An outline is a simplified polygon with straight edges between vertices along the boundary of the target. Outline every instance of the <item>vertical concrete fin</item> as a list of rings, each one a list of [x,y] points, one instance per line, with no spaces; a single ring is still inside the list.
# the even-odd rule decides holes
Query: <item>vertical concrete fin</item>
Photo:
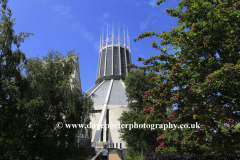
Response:
[[[114,43],[114,22],[112,25],[112,76],[113,74],[113,56],[114,58],[113,54],[114,56],[114,51],[113,47]]]
[[[120,80],[124,88],[126,88],[124,83],[121,78]]]
[[[107,105],[109,98],[113,82],[113,80],[112,78],[108,89],[108,90],[105,100],[104,104],[100,117],[97,127],[97,128],[94,138],[92,145],[92,147],[95,147],[96,145],[96,143],[99,139],[101,132],[101,125],[103,124],[104,116],[106,119],[106,111]]]
[[[123,68],[126,68],[126,77],[128,75],[128,71],[126,65],[127,67],[127,63],[126,50],[126,46],[125,33],[125,26],[124,28],[124,48],[125,62],[125,67]]]
[[[100,48],[103,48],[104,42],[104,26],[103,26],[102,39],[102,47]]]
[[[107,56],[108,42],[108,23],[107,25],[107,30],[106,43],[106,47],[105,60],[104,74],[104,76],[106,76],[106,72],[107,62]]]
[[[120,27],[118,23],[118,38],[119,52],[119,75],[123,75],[121,73],[121,59],[120,46]]]

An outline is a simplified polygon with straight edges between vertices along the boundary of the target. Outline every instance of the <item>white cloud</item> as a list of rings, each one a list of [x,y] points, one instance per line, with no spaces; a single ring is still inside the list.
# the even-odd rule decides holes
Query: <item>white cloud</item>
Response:
[[[144,30],[145,28],[148,24],[148,23],[156,13],[149,15],[144,22],[141,23],[143,24],[140,24],[140,30]]]
[[[103,18],[109,18],[110,16],[110,14],[108,13],[104,13]]]
[[[152,22],[154,24],[158,22],[155,18]]]
[[[140,30],[144,30],[148,23],[148,21],[143,22],[140,26]]]
[[[142,4],[140,2],[136,2],[138,3],[135,3],[135,7],[140,7]]]
[[[86,30],[80,29],[80,34],[89,41],[92,42],[93,41],[93,37],[90,33],[85,31]]]
[[[82,28],[79,24],[80,23],[74,23],[76,24],[72,24],[70,30],[72,32],[79,34],[82,39],[85,39],[92,44],[92,47],[97,50],[99,50],[100,44],[99,40],[97,41],[95,40],[93,35],[85,29]],[[98,52],[95,53],[99,54]]]
[[[158,6],[155,4],[159,1],[157,0],[152,0],[148,3],[153,7]]]
[[[98,20],[103,22],[107,21],[105,20],[110,17],[110,14],[106,12],[107,13],[104,13]]]
[[[68,17],[72,17],[70,13],[71,10],[70,7],[58,5],[59,6],[54,6],[53,8],[56,13],[60,15],[62,15]]]
[[[72,24],[70,30],[72,32],[76,32],[80,34],[81,36],[82,37],[89,41],[89,42],[93,42],[94,41],[94,37],[92,36],[90,32],[88,32],[82,28],[79,24],[80,23],[74,23],[76,24]]]
[[[94,42],[94,48],[98,50],[100,49],[100,44],[99,43],[101,42]],[[95,53],[100,54],[98,52]]]
[[[145,5],[149,3],[148,1],[139,1],[135,3],[134,6],[137,7],[142,7],[140,6]]]

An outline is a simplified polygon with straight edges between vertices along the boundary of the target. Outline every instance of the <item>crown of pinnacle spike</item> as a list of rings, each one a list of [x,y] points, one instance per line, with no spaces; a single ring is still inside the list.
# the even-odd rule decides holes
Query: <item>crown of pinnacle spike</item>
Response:
[[[120,37],[120,28],[118,24],[118,38],[114,38],[114,22],[112,25],[112,34],[110,39],[108,36],[108,30],[109,28],[107,23],[107,26],[106,37],[104,41],[104,26],[100,36],[100,49],[97,73],[96,83],[100,82],[107,79],[125,79],[125,76],[128,74],[129,70],[126,66],[131,63],[130,45],[129,40],[129,33],[127,28],[127,39],[125,39],[125,27],[123,27],[123,34],[124,38],[122,40]]]

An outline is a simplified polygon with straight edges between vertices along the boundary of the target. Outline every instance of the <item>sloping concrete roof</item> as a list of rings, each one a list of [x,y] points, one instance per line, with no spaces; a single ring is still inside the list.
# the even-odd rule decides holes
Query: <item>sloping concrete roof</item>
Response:
[[[108,103],[108,105],[126,105],[128,104],[126,95],[125,94],[125,88],[123,84],[124,83],[120,81],[122,80],[113,80],[113,84],[110,93]],[[93,93],[97,96],[94,98],[93,97],[94,105],[104,105],[104,102],[109,88],[110,82],[112,80],[105,80],[102,84],[102,82],[97,84],[87,91],[86,94],[91,95],[89,94]]]

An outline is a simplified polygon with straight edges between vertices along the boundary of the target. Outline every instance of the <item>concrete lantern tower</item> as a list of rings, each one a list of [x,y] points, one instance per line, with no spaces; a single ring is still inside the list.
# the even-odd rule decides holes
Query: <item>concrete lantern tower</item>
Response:
[[[119,150],[126,149],[126,143],[119,138],[120,134],[118,131],[121,128],[108,128],[106,127],[102,129],[98,125],[106,124],[110,126],[116,125],[121,123],[117,119],[121,116],[122,111],[128,111],[127,104],[127,98],[125,94],[125,86],[122,80],[124,80],[126,75],[128,75],[129,70],[126,66],[131,63],[131,56],[129,39],[128,30],[127,31],[127,39],[125,39],[125,29],[123,26],[123,39],[120,38],[120,28],[118,25],[118,37],[114,37],[114,27],[112,24],[112,34],[109,39],[108,25],[106,31],[106,39],[104,36],[104,27],[100,39],[100,46],[97,73],[95,84],[92,88],[87,91],[86,94],[90,95],[94,93],[97,96],[93,99],[94,103],[95,113],[94,112],[95,117],[91,116],[92,134],[92,147],[98,148],[102,148],[103,144],[107,144],[109,148],[118,148]],[[93,128],[95,124],[95,128]]]

